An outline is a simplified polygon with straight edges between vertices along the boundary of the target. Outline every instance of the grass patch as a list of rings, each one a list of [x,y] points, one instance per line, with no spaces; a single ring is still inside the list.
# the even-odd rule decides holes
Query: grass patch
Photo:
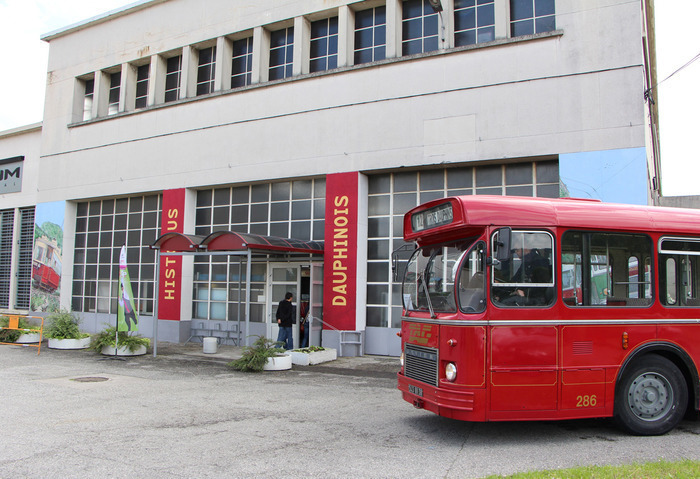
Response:
[[[609,466],[585,466],[567,469],[529,472],[505,476],[490,476],[486,479],[506,478],[511,479],[627,479],[656,479],[660,478],[687,479],[700,477],[700,461],[686,460],[673,462],[662,460],[656,462],[642,463],[634,463],[629,465]]]

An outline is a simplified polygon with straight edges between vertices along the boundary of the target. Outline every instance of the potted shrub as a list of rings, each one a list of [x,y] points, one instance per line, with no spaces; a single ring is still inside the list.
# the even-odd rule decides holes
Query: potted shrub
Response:
[[[272,340],[263,336],[259,336],[252,346],[245,346],[242,357],[227,364],[231,367],[238,370],[248,372],[260,372],[266,370],[282,370],[291,369],[291,355],[287,354],[284,349],[277,347],[280,343]]]
[[[291,350],[291,355],[293,364],[305,366],[319,364],[325,362],[332,361],[337,359],[337,353],[336,349],[330,348],[325,348],[318,346],[310,346],[305,348]]]
[[[18,326],[19,330],[12,330],[4,329],[0,330],[0,342],[11,343],[36,343],[40,342],[41,337],[37,327],[32,325],[23,317],[19,317]],[[9,327],[9,317],[5,316],[0,317],[0,327]],[[20,331],[23,329],[35,329],[38,331]]]
[[[84,349],[90,347],[90,334],[81,332],[79,328],[80,319],[71,312],[63,310],[52,314],[47,318],[49,323],[44,330],[44,334],[48,339],[48,347],[54,349]]]
[[[110,327],[92,336],[90,348],[104,355],[131,356],[146,354],[147,348],[150,344],[150,339],[135,335],[130,335],[125,331],[120,331],[117,338],[117,332],[115,327]],[[117,347],[115,355],[115,347]]]

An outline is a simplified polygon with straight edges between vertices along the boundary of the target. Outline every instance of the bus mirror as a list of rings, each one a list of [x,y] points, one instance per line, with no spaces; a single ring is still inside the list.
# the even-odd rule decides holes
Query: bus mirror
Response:
[[[504,227],[498,229],[496,235],[496,240],[494,243],[494,247],[495,251],[493,252],[494,256],[497,261],[502,262],[507,261],[511,259],[511,234],[512,232],[510,227]]]

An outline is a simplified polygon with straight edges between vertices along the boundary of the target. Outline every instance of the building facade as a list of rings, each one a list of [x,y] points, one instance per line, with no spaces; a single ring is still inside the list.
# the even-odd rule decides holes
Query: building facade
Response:
[[[408,256],[400,252],[392,264],[392,251],[411,248],[402,241],[402,214],[422,202],[447,195],[482,194],[558,197],[569,192],[625,202],[646,202],[650,183],[646,164],[653,164],[644,94],[654,70],[649,57],[646,2],[611,0],[591,3],[572,0],[292,0],[287,2],[230,0],[153,0],[140,2],[43,36],[50,48],[45,110],[42,128],[0,136],[0,159],[25,158],[21,191],[1,194],[2,214],[12,212],[15,235],[24,210],[58,205],[64,211],[59,304],[80,314],[87,330],[99,330],[116,316],[118,253],[124,243],[144,335],[148,335],[157,314],[159,340],[186,341],[195,327],[245,321],[247,334],[276,336],[275,307],[286,291],[294,292],[298,307],[309,301],[325,346],[345,345],[346,354],[399,354],[400,286],[392,279]],[[325,242],[324,255],[255,254],[249,269],[239,255],[162,255],[150,247],[165,232],[203,237],[221,231]],[[249,317],[243,318],[241,282],[249,279]],[[0,308],[29,309],[8,300]],[[24,145],[18,149],[11,143],[19,136]]]

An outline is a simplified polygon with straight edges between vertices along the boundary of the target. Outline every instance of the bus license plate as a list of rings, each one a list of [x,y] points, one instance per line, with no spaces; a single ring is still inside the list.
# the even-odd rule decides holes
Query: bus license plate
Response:
[[[409,393],[411,393],[420,397],[423,397],[423,389],[419,387],[412,385],[409,384],[408,389]]]

